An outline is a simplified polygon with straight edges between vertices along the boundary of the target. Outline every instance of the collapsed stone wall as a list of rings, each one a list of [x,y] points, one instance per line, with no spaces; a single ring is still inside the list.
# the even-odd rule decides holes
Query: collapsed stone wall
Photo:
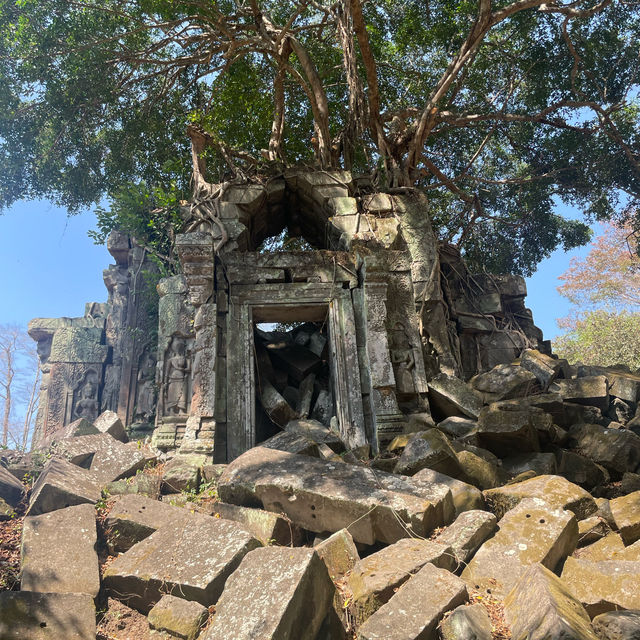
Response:
[[[38,343],[44,377],[34,445],[43,442],[59,429],[79,417],[94,419],[102,410],[111,409],[137,434],[153,433],[154,444],[161,449],[205,453],[221,462],[233,459],[257,443],[256,413],[262,407],[271,419],[282,408],[289,417],[303,414],[286,395],[287,382],[261,377],[255,326],[261,323],[315,323],[324,330],[331,397],[325,417],[350,448],[370,447],[374,452],[396,435],[430,425],[429,382],[438,373],[468,379],[501,363],[511,362],[526,346],[550,352],[524,303],[526,288],[522,277],[471,274],[455,247],[439,244],[429,221],[427,197],[416,192],[397,195],[374,192],[372,185],[347,173],[295,169],[259,184],[223,184],[211,202],[195,202],[185,209],[185,232],[175,239],[183,274],[162,280],[157,288],[157,317],[147,290],[141,286],[141,275],[152,267],[143,249],[114,231],[107,246],[117,262],[104,272],[109,296],[106,304],[89,304],[83,318],[37,319],[30,324],[30,334]],[[263,241],[285,231],[292,237],[303,237],[314,251],[260,251]],[[324,388],[309,377],[317,363],[313,362],[297,385],[305,384],[315,404]]]

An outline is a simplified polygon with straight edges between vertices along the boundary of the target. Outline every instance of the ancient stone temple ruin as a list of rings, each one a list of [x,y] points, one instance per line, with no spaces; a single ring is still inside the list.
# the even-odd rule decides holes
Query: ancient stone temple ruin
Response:
[[[527,347],[550,351],[524,302],[526,291],[522,277],[471,274],[455,248],[439,243],[430,224],[427,199],[416,191],[395,195],[375,192],[371,184],[348,173],[294,169],[264,182],[228,183],[221,187],[205,216],[198,201],[185,208],[185,226],[175,243],[183,274],[161,280],[156,291],[148,284],[153,265],[144,249],[123,234],[112,232],[107,245],[115,261],[104,273],[108,302],[88,304],[82,318],[33,319],[28,332],[38,343],[43,379],[34,445],[46,442],[65,425],[79,418],[95,419],[103,410],[115,410],[132,435],[150,436],[159,449],[211,454],[215,461],[229,461],[274,434],[293,419],[311,417],[336,430],[348,447],[374,452],[398,434],[426,429],[440,409],[433,401],[440,389],[514,359]]]

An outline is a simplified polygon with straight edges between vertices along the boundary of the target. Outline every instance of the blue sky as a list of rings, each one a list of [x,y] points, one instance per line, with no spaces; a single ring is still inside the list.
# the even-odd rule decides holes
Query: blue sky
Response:
[[[25,327],[32,317],[83,316],[85,302],[104,302],[107,295],[102,278],[102,271],[113,261],[105,246],[96,246],[86,233],[96,225],[93,214],[89,213],[68,217],[64,210],[45,202],[20,202],[0,216],[0,272],[5,275],[0,281],[0,324],[15,323]],[[568,253],[559,250],[541,264],[536,274],[527,280],[528,295],[527,306],[532,309],[536,324],[541,327],[547,340],[552,338],[559,332],[555,320],[567,314],[569,307],[568,302],[557,294],[558,278],[568,267],[570,258],[575,255],[587,255],[588,246]]]

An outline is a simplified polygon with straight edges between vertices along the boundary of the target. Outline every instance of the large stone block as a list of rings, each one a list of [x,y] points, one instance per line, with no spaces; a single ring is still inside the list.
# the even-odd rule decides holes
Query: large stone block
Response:
[[[114,412],[109,410],[104,412],[95,420],[94,425],[97,430],[102,433],[107,433],[117,440],[126,443],[128,439],[124,426],[118,415]]]
[[[0,465],[0,498],[4,500],[9,505],[15,507],[21,500],[25,492],[25,487],[16,477],[7,470],[4,466]]]
[[[324,562],[331,578],[335,580],[340,578],[352,570],[359,559],[358,551],[351,535],[347,529],[342,529],[319,543],[315,544],[314,548],[319,556]]]
[[[444,416],[463,415],[473,418],[478,418],[482,407],[482,400],[476,392],[458,378],[441,373],[428,382],[430,404]]]
[[[600,614],[593,619],[592,626],[597,635],[600,640],[640,640],[640,611],[614,611],[606,613]]]
[[[364,623],[358,633],[358,640],[434,640],[438,638],[437,625],[447,611],[451,610],[467,601],[468,595],[464,582],[446,570],[438,568],[431,564],[427,564],[422,569],[400,588],[396,594]]]
[[[88,503],[93,504],[101,498],[101,483],[94,474],[63,459],[52,458],[44,468],[33,488],[30,499],[27,515],[37,515],[51,511],[79,504]]]
[[[627,495],[610,501],[610,508],[617,528],[625,544],[630,545],[640,539],[640,491],[636,491]]]
[[[461,575],[470,587],[489,592],[496,597],[504,597],[515,585],[529,565],[538,562],[552,570],[575,549],[578,539],[578,527],[574,514],[561,509],[552,507],[540,498],[531,498],[522,501],[502,518],[498,524],[499,529],[497,534],[482,545]]]
[[[443,511],[443,522],[447,524],[452,521],[455,516],[465,511],[475,509],[482,509],[485,505],[484,499],[481,491],[474,486],[465,482],[450,477],[430,469],[424,469],[407,479],[410,483],[420,490],[426,490],[432,487],[447,487],[450,491],[451,495],[452,509]]]
[[[481,445],[497,455],[504,457],[511,455],[517,452],[534,452],[540,450],[538,435],[532,415],[532,410],[506,410],[498,406],[492,405],[481,410],[478,420],[477,435]]]
[[[217,601],[229,576],[238,566],[242,558],[251,550],[259,546],[259,542],[237,524],[229,521],[204,516],[191,518],[161,528],[117,558],[107,567],[103,575],[104,585],[111,594],[118,598],[125,599],[130,606],[146,612],[166,593],[196,601],[208,607]]]
[[[583,606],[572,595],[560,578],[540,564],[532,564],[524,574],[504,601],[506,619],[510,626],[513,638],[526,638],[530,640],[598,640],[590,625],[590,618]]]
[[[40,593],[21,591],[22,592],[0,592],[0,639],[8,640],[95,640],[96,636],[95,607],[92,596],[85,594]]]
[[[571,428],[569,445],[578,453],[601,465],[610,471],[621,475],[627,471],[635,471],[640,464],[640,436],[626,429],[608,429],[596,424],[578,424]]]
[[[517,365],[509,364],[501,364],[487,372],[479,374],[470,380],[470,384],[475,391],[479,393],[483,400],[487,404],[498,401],[530,395],[538,390],[538,380],[533,373]]]
[[[480,603],[471,605],[463,605],[458,607],[448,616],[441,623],[440,631],[442,640],[492,640],[492,624],[486,608]]]
[[[575,379],[557,380],[548,388],[552,392],[560,393],[565,401],[585,405],[593,406],[598,408],[603,412],[607,410],[609,405],[609,386],[606,376],[591,376]]]
[[[21,590],[46,593],[86,593],[93,597],[97,597],[100,587],[100,582],[96,549],[97,537],[94,505],[82,504],[35,516],[26,517],[24,521],[21,550],[22,561],[21,578]]]
[[[208,620],[208,610],[201,604],[170,595],[165,595],[160,600],[149,612],[148,619],[150,628],[158,631],[165,632],[171,637],[176,637],[182,640],[195,640],[202,626]]]
[[[425,490],[421,490],[403,478],[360,466],[331,462],[259,447],[248,451],[229,464],[218,483],[219,496],[226,502],[243,506],[256,506],[287,515],[295,524],[315,532],[334,532],[347,527],[356,541],[371,544],[377,540],[392,543],[414,532],[422,536],[442,524],[442,504],[450,495],[448,490],[441,491],[436,499],[425,499]]]
[[[255,640],[315,640],[323,622],[330,609],[335,590],[324,564],[313,550],[301,548],[266,547],[248,553],[226,584],[224,591],[218,602],[212,626],[201,636],[202,640]]]
[[[395,469],[395,473],[407,475],[413,475],[423,469],[428,468],[453,477],[458,477],[461,473],[461,468],[455,451],[444,434],[437,429],[430,429],[412,435],[403,451]]]

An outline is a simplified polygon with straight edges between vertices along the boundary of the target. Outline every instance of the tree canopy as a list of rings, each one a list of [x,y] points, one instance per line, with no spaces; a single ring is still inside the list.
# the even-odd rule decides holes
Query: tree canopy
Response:
[[[638,96],[640,5],[629,0],[377,0],[240,0],[1,0],[0,15],[0,207],[22,198],[46,197],[75,211],[108,196],[116,201],[138,184],[146,192],[172,193],[174,201],[188,197],[191,165],[189,137],[199,158],[207,162],[208,180],[219,181],[226,172],[245,175],[270,172],[298,163],[374,174],[379,189],[424,189],[430,194],[432,218],[443,240],[458,243],[474,266],[527,274],[558,245],[570,248],[588,241],[588,226],[553,214],[556,199],[581,207],[588,219],[632,220],[640,195],[640,103]]]

